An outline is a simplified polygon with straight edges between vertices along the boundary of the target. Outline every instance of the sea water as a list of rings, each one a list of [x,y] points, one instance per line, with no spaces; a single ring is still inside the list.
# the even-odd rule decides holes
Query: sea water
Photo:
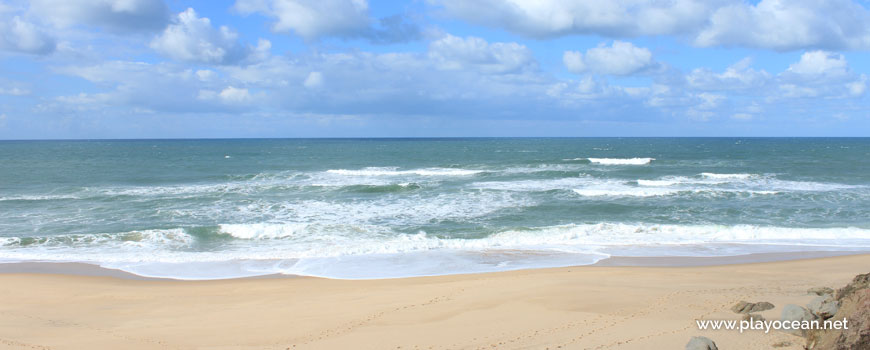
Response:
[[[870,251],[870,138],[495,138],[491,139],[287,139],[62,141],[0,141],[0,262],[49,261],[91,263],[147,276],[194,279],[238,277],[277,273],[343,278],[380,278],[508,270],[526,268],[591,264],[610,256],[727,256],[761,252]]]

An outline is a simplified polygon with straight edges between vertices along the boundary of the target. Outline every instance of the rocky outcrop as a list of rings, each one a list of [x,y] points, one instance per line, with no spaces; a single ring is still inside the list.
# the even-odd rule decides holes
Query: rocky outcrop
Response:
[[[816,295],[821,296],[827,294],[833,294],[834,292],[835,291],[831,288],[827,287],[816,287],[808,289],[807,293]]]
[[[865,350],[870,349],[870,273],[856,276],[851,283],[837,291],[834,300],[839,304],[839,308],[831,318],[831,321],[847,320],[848,329],[814,330],[807,335],[807,349],[818,350]]]
[[[731,308],[732,311],[736,313],[746,314],[755,313],[772,309],[774,308],[774,305],[768,302],[764,302],[752,303],[744,301],[740,301]]]

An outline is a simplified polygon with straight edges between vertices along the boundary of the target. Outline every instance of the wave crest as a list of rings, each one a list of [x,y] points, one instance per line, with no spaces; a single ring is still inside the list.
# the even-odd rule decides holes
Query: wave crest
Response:
[[[595,163],[605,165],[643,165],[650,164],[656,158],[587,158],[591,163]]]

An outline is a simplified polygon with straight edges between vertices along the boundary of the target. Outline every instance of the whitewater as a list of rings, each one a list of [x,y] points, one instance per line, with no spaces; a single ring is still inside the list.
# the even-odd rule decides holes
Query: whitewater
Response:
[[[826,251],[870,251],[870,139],[608,139],[531,139],[351,139],[259,140],[11,141],[0,143],[0,263],[31,262],[85,262],[146,276],[191,279],[233,278],[277,273],[351,279],[405,277],[591,264],[611,256],[729,256],[756,253]]]

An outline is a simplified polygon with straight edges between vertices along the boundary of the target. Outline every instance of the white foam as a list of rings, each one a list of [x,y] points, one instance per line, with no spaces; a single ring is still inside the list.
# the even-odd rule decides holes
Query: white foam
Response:
[[[587,158],[590,162],[605,165],[643,165],[651,163],[656,158]]]
[[[219,250],[197,251],[186,249],[195,240],[180,229],[139,231],[81,237],[71,246],[57,242],[16,247],[7,245],[0,251],[1,261],[75,261],[96,263],[158,277],[203,278],[222,278],[269,273],[289,273],[330,277],[356,278],[395,277],[431,274],[441,274],[592,263],[606,256],[613,247],[656,247],[655,254],[692,255],[691,249],[709,249],[712,244],[741,244],[754,246],[753,251],[775,250],[777,245],[795,245],[833,247],[840,249],[870,248],[870,230],[852,227],[834,228],[800,228],[751,226],[629,224],[625,223],[574,224],[504,231],[479,239],[443,238],[423,232],[412,234],[377,232],[375,227],[366,227],[329,229],[325,227],[257,223],[222,225],[220,229],[239,239],[238,244],[230,244]]]
[[[743,173],[727,174],[711,173],[705,172],[700,174],[702,176],[707,178],[718,179],[747,179],[755,177],[759,177],[761,175]]]
[[[574,177],[567,178],[540,180],[526,180],[504,181],[497,181],[477,182],[469,184],[469,188],[510,191],[527,192],[558,190],[565,190],[596,183],[595,179],[588,177]]]
[[[614,187],[608,188],[600,187],[573,189],[575,193],[582,196],[597,197],[605,196],[622,197],[642,197],[663,196],[676,194],[680,190],[663,188],[638,188],[626,186],[621,187]]]
[[[80,197],[71,195],[22,195],[18,196],[0,197],[0,201],[33,201],[52,200],[75,199],[80,199]]]
[[[652,186],[656,187],[665,186],[672,186],[678,184],[682,183],[681,182],[676,180],[644,180],[640,179],[642,180],[637,180],[638,185],[641,186]]]
[[[224,233],[236,238],[245,239],[270,239],[291,237],[303,233],[308,226],[307,224],[283,224],[279,225],[271,224],[258,223],[256,224],[221,224],[219,227],[220,232]]]
[[[399,170],[393,167],[369,167],[357,170],[339,169],[333,169],[327,170],[327,173],[349,176],[401,176],[406,175],[429,176],[468,176],[477,174],[483,172],[482,170],[455,169],[453,168],[432,168],[405,170]]]

